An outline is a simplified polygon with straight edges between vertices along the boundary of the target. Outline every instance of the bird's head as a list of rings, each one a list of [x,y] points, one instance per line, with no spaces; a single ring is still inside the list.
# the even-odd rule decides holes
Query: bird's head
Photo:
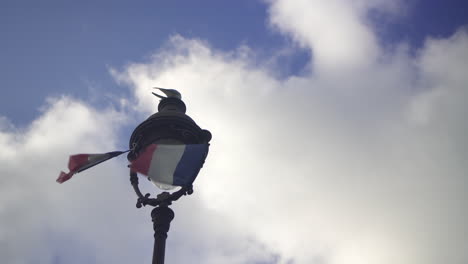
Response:
[[[156,87],[153,88],[156,89],[157,89],[163,92],[166,96],[163,96],[158,94],[154,92],[152,92],[152,94],[161,99],[170,98],[174,98],[181,99],[181,93],[174,89],[168,89]]]

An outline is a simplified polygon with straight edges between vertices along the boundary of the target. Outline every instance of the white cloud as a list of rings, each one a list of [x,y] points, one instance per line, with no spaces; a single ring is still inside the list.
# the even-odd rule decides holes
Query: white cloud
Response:
[[[341,68],[353,68],[366,66],[375,59],[379,52],[375,37],[365,24],[364,19],[363,8],[350,1],[334,0],[330,1],[308,0],[300,1],[272,1],[269,10],[271,24],[281,32],[291,36],[295,40],[302,46],[308,48],[312,49],[314,61],[314,71],[320,74],[332,73]]]
[[[49,100],[40,117],[24,129],[16,129],[6,118],[2,117],[0,135],[2,146],[0,150],[0,226],[0,262],[17,264],[30,263],[149,263],[152,255],[153,232],[149,209],[135,210],[136,197],[129,183],[125,158],[118,158],[77,175],[70,181],[60,185],[54,182],[60,170],[66,168],[68,156],[73,153],[100,153],[117,149],[118,130],[128,122],[131,112],[120,112],[110,108],[98,111],[91,106],[68,97]],[[268,260],[275,257],[247,235],[236,231],[238,227],[225,217],[200,206],[196,197],[185,204],[183,199],[174,207],[177,213],[173,226],[177,227],[170,235],[169,245],[171,254],[168,258],[185,264],[189,259],[202,263],[219,263],[226,259],[233,263],[245,263],[249,260]],[[143,188],[148,190],[148,184],[142,181]],[[194,251],[198,246],[203,252]],[[213,252],[209,251],[214,247],[219,250]],[[179,249],[183,249],[186,253],[180,254]],[[228,225],[230,230],[223,230]],[[231,241],[243,242],[238,244]]]
[[[97,230],[85,230],[91,226],[85,223],[101,219],[98,206],[105,201],[99,201],[97,192],[101,187],[105,192],[105,182],[116,176],[92,178],[92,183],[97,185],[91,188],[84,188],[84,182],[78,179],[72,184],[60,186],[54,182],[58,172],[65,168],[70,151],[85,152],[98,152],[115,148],[116,137],[113,128],[123,121],[122,115],[111,109],[99,112],[80,102],[65,97],[57,99],[51,99],[41,116],[25,129],[2,129],[0,136],[2,147],[0,153],[0,170],[2,176],[0,180],[0,217],[2,221],[0,228],[0,251],[2,262],[11,263],[52,263],[55,255],[60,255],[61,249],[71,253],[67,263],[80,263],[82,251],[79,247],[75,251],[66,249],[68,245],[61,245],[64,240],[74,245],[73,241],[83,241],[87,235]],[[88,178],[90,174],[84,173],[76,178]],[[55,236],[64,235],[57,242]],[[97,169],[97,173],[103,173],[103,169]],[[114,190],[107,195],[115,194]],[[113,170],[111,166],[106,169]]]
[[[277,80],[265,69],[252,67],[255,63],[241,55],[221,53],[210,48],[205,42],[175,36],[169,44],[173,48],[160,50],[151,61],[131,65],[122,74],[114,73],[121,81],[133,87],[140,106],[151,112],[155,107],[148,95],[149,87],[156,85],[180,90],[186,100],[189,114],[213,132],[212,148],[206,167],[196,185],[207,206],[235,221],[251,235],[286,259],[293,259],[298,263],[441,263],[458,263],[466,261],[466,196],[467,182],[465,178],[467,153],[466,126],[466,76],[467,37],[463,30],[449,40],[430,40],[417,58],[411,58],[402,48],[390,54],[381,51],[370,28],[361,18],[362,10],[354,10],[352,5],[338,1],[326,2],[289,2],[275,1],[271,8],[273,23],[314,51],[313,70],[309,76]],[[317,14],[331,20],[326,30],[314,29],[309,16],[321,10],[325,13]],[[349,44],[345,48],[332,46],[319,40],[327,31]],[[327,17],[328,8],[342,12],[343,16]],[[300,21],[312,24],[300,25]]]
[[[402,47],[393,53],[383,52],[365,16],[371,8],[389,9],[385,1],[270,1],[271,24],[313,52],[309,75],[278,80],[270,67],[253,60],[246,46],[226,54],[215,50],[204,41],[176,36],[149,61],[130,65],[122,71],[111,71],[115,78],[134,92],[138,118],[156,110],[155,100],[150,94],[150,87],[161,86],[180,90],[191,117],[214,134],[207,162],[195,184],[195,194],[174,204],[176,216],[169,235],[167,260],[176,263],[222,263],[277,262],[348,264],[425,263],[463,263],[467,261],[467,169],[468,147],[466,117],[468,37],[463,29],[449,39],[430,39],[416,57],[410,57]],[[110,263],[148,262],[152,246],[151,227],[148,210],[135,210],[123,159],[105,164],[63,185],[56,185],[53,177],[66,162],[66,155],[75,152],[96,152],[115,149],[117,139],[116,132],[136,110],[128,108],[121,112],[110,109],[98,112],[94,108],[66,97],[50,102],[40,118],[22,132],[3,119],[0,123],[0,202],[0,256],[9,263],[29,263],[31,255],[22,254],[27,247],[29,253],[41,252],[39,263],[51,263],[58,254],[64,263]],[[67,250],[64,240],[76,247],[75,251]]]

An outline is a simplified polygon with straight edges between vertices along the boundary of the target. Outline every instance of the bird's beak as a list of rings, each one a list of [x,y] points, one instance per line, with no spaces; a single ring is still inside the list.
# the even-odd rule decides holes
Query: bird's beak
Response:
[[[163,96],[162,96],[154,92],[152,92],[152,94],[161,99],[163,99],[168,98]],[[153,87],[153,89],[156,89],[162,91],[164,94],[164,88],[157,87]]]
[[[163,99],[167,98],[165,97],[160,95],[155,93],[156,92],[152,92],[152,94],[159,98]]]

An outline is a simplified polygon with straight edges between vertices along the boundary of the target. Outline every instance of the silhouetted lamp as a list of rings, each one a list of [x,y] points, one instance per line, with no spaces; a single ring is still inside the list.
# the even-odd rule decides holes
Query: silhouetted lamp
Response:
[[[157,88],[163,92],[166,96],[162,96],[155,93],[152,93],[161,99],[158,106],[158,112],[152,115],[146,120],[136,127],[131,136],[129,143],[131,150],[127,157],[130,162],[135,161],[144,150],[152,144],[177,145],[208,144],[212,137],[210,132],[199,127],[192,118],[185,114],[187,108],[181,98],[181,94],[176,90]],[[174,201],[187,194],[189,195],[193,192],[192,185],[181,186],[180,190],[173,193],[163,192],[155,198],[150,198],[150,194],[143,195],[139,189],[137,173],[131,170],[130,173],[130,181],[138,197],[137,208],[147,205],[155,207],[151,214],[154,225],[155,237],[155,241],[153,255],[153,263],[164,264],[165,244],[171,220],[174,218],[174,213],[168,206]],[[166,190],[173,189],[175,186],[170,185],[156,181],[150,178],[153,183],[161,189]],[[196,176],[202,165],[202,164],[192,172]]]

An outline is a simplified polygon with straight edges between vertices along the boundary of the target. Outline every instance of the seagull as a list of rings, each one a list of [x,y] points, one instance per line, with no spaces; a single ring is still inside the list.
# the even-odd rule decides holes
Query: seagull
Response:
[[[154,92],[152,92],[152,94],[159,98],[163,99],[168,98],[174,98],[181,99],[181,93],[174,89],[168,89],[157,87],[153,87],[153,89],[157,89],[163,92],[166,96],[166,97],[159,95]]]

